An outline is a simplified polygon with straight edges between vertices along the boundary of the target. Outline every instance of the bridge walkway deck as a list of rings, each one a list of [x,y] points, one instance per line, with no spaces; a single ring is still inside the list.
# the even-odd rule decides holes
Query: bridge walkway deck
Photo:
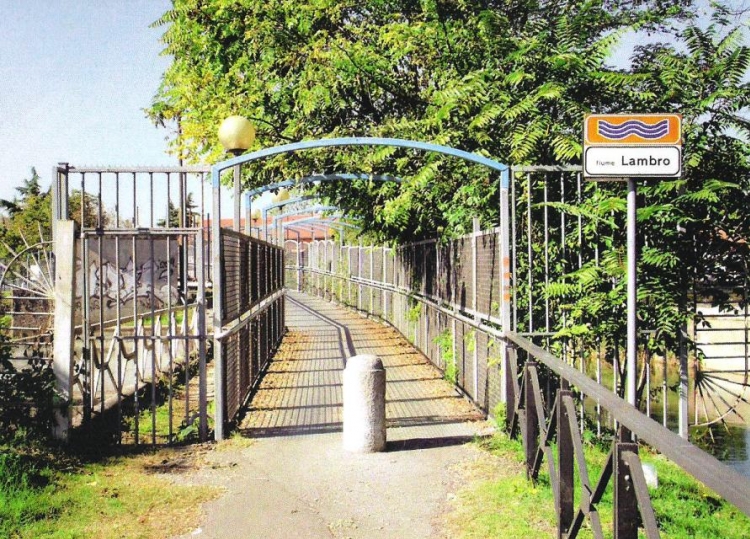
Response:
[[[443,380],[440,372],[433,366],[394,329],[318,298],[292,292],[287,295],[287,334],[271,365],[251,402],[249,412],[241,426],[242,432],[252,438],[340,431],[342,427],[342,375],[346,358],[356,354],[375,354],[382,359],[387,374],[386,411],[389,441],[396,442],[418,438],[438,438],[452,435],[452,428],[459,434],[463,432],[465,422],[480,419],[479,413],[454,387]]]

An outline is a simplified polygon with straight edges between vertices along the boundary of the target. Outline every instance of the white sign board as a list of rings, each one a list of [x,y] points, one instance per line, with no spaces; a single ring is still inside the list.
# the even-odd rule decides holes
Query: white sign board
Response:
[[[594,177],[632,177],[637,176],[660,177],[679,177],[681,173],[681,153],[679,147],[669,146],[652,147],[616,146],[594,146],[586,148],[584,162],[584,175]]]

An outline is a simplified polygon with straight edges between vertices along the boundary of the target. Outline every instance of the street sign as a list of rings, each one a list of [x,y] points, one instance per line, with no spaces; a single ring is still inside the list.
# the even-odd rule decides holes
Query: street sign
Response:
[[[681,173],[681,115],[671,114],[591,115],[584,117],[584,177],[594,180],[627,180],[627,324],[626,391],[627,400],[631,405],[636,406],[637,350],[637,287],[636,198],[638,177],[679,177]]]
[[[618,179],[630,177],[679,177],[681,173],[681,116],[676,114],[647,114],[597,115],[591,114],[584,118],[584,176],[591,179]]]

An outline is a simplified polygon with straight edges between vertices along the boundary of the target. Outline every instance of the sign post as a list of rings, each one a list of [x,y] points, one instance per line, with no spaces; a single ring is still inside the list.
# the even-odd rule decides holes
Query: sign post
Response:
[[[636,407],[637,353],[637,244],[636,240],[637,180],[644,177],[679,177],[682,171],[681,146],[681,115],[672,114],[592,115],[584,117],[584,177],[593,180],[627,181],[627,326],[626,400]]]

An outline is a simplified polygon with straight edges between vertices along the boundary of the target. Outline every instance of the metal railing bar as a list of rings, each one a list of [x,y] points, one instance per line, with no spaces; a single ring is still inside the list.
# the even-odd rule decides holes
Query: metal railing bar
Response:
[[[96,228],[83,228],[80,236],[89,238],[92,237],[111,236],[148,238],[152,236],[171,237],[177,238],[191,235],[196,236],[203,231],[200,227],[184,228],[173,227],[171,228],[110,228],[106,229]]]
[[[552,165],[548,166],[536,165],[514,165],[510,167],[512,172],[579,172],[582,170],[582,166],[570,165],[557,165],[559,166]]]
[[[604,494],[612,476],[613,468],[614,449],[611,447],[608,454],[603,468],[596,486],[591,495],[591,503],[596,504],[600,502]]]
[[[208,173],[212,170],[210,166],[170,166],[150,167],[106,166],[102,167],[96,166],[74,166],[70,165],[68,169],[69,173],[75,174],[94,173],[123,174],[123,173],[132,174],[163,173]]]
[[[573,367],[566,364],[548,352],[519,336],[508,331],[504,337],[529,354],[588,395],[598,401],[611,413],[614,418],[647,443],[746,514],[750,517],[750,481],[718,460],[646,416],[623,400],[599,385]]]
[[[595,538],[603,538],[603,533],[598,513],[594,506],[592,509],[591,499],[592,491],[586,462],[577,419],[575,404],[571,395],[563,395],[562,401],[566,411],[565,415],[569,424],[570,438],[572,442],[574,458],[578,468],[578,472],[581,489],[581,498],[578,511],[573,520],[569,536],[574,537],[584,520],[588,516]]]

